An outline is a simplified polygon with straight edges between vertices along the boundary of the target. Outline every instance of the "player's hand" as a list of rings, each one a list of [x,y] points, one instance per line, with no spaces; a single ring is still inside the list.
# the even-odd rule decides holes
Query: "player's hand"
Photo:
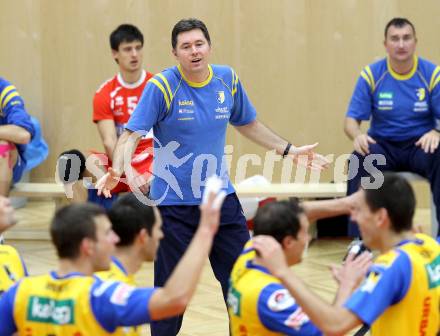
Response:
[[[440,140],[440,134],[435,130],[431,130],[423,135],[415,144],[417,146],[421,147],[424,152],[427,153],[434,153],[437,148],[438,148]]]
[[[111,190],[115,188],[119,181],[122,174],[118,173],[114,169],[110,167],[107,173],[99,179],[96,183],[97,192],[98,196],[103,195],[107,198],[111,198]]]
[[[315,144],[296,147],[292,145],[289,152],[288,156],[291,157],[295,164],[303,166],[309,169],[316,170],[322,170],[328,167],[330,163],[325,157],[313,151],[318,145],[316,142]]]
[[[355,151],[359,153],[364,156],[370,153],[369,148],[369,144],[375,144],[376,142],[373,138],[366,134],[361,134],[357,136],[356,136],[353,142],[354,147]]]
[[[276,277],[280,277],[283,273],[290,271],[283,251],[281,246],[273,237],[264,235],[258,235],[253,238],[253,246],[257,253],[257,257],[256,260],[269,270],[271,274]]]
[[[331,271],[334,278],[339,284],[341,286],[348,288],[354,289],[358,287],[364,278],[368,270],[372,263],[372,255],[370,251],[366,251],[357,257],[356,258],[356,253],[349,253],[346,259],[343,264],[339,266],[335,265],[331,265]]]
[[[0,197],[0,233],[7,230],[9,228],[14,225],[17,221],[15,215],[15,211],[11,204],[9,199],[5,197],[1,196]]]
[[[219,226],[221,209],[224,200],[226,196],[226,192],[222,190],[217,192],[215,191],[209,191],[205,201],[200,205],[201,217],[200,216],[199,228],[205,229],[209,231],[214,235],[217,231]]]

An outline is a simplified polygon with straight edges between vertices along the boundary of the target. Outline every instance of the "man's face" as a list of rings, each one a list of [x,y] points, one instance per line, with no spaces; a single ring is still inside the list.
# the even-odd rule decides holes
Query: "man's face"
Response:
[[[175,49],[173,49],[173,53],[180,64],[185,74],[196,75],[207,71],[208,62],[211,51],[211,47],[200,29],[194,29],[186,32],[179,33],[177,37],[177,44]]]
[[[163,237],[164,236],[162,230],[162,221],[161,216],[157,208],[154,208],[155,220],[154,226],[153,227],[151,236],[148,237],[145,244],[145,260],[147,261],[151,261],[155,260],[157,250],[159,246],[160,242],[160,241]]]
[[[122,42],[119,46],[118,51],[112,50],[113,57],[117,62],[119,66],[121,71],[130,72],[134,72],[139,70],[142,66],[143,47],[141,42],[137,40],[130,42]]]
[[[361,190],[355,196],[353,201],[353,205],[351,211],[351,219],[356,222],[357,222],[364,244],[371,249],[375,249],[379,230],[377,225],[379,220],[379,211],[373,212],[368,205],[365,198],[365,190]]]
[[[411,26],[407,24],[402,27],[390,26],[388,30],[384,45],[390,59],[396,62],[405,62],[411,60],[413,57],[415,52],[417,41],[413,30]]]
[[[292,237],[291,243],[284,246],[284,250],[288,264],[290,266],[301,262],[304,253],[309,241],[309,231],[308,233],[309,226],[309,222],[305,214],[301,214],[299,217],[300,223],[300,229],[298,232],[296,239]]]
[[[119,238],[112,229],[111,223],[107,217],[107,216],[102,215],[95,217],[96,235],[96,239],[93,243],[93,256],[94,272],[99,271],[108,270],[110,266],[111,261],[111,257],[114,253],[116,244],[119,240]]]

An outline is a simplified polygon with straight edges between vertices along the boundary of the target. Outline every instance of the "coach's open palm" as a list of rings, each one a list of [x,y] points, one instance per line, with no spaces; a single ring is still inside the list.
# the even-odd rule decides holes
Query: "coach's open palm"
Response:
[[[111,190],[115,188],[118,183],[120,179],[121,174],[118,173],[110,167],[108,170],[109,171],[97,181],[96,186],[98,193],[99,197],[102,193],[106,198],[111,198]]]
[[[291,157],[295,164],[306,167],[308,169],[317,170],[321,170],[325,169],[329,166],[330,162],[322,155],[314,152],[314,149],[317,147],[318,143],[296,147],[292,146],[289,152],[288,156]]]

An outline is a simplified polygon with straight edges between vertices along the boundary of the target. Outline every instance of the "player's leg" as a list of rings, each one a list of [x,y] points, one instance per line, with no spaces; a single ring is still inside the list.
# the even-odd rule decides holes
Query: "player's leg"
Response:
[[[159,206],[158,208],[162,217],[162,229],[164,236],[160,243],[157,253],[154,265],[154,283],[155,287],[163,287],[177,264],[186,250],[197,228],[200,216],[199,206]],[[170,336],[177,335],[181,327],[183,315],[159,321],[152,322],[150,327],[152,336]]]
[[[221,224],[217,233],[214,239],[213,246],[210,255],[210,262],[216,278],[221,284],[223,295],[226,303],[230,275],[233,266],[236,260],[241,253],[245,244],[250,238],[249,230],[239,201],[235,193],[227,196],[222,207],[221,218]]]
[[[377,143],[369,145],[370,154],[364,156],[356,152],[353,152],[348,164],[347,196],[356,192],[363,181],[362,179],[370,176],[378,171],[387,171],[394,170],[398,165],[400,150],[389,143],[385,141],[379,141],[376,139]],[[348,230],[348,235],[352,237],[359,237],[360,233],[356,223],[349,219]]]
[[[434,203],[436,207],[437,222],[440,223],[440,150],[438,147],[434,153],[425,153],[419,146],[415,146],[411,149],[408,162],[409,166],[408,170],[424,177],[429,180]],[[440,236],[440,231],[438,228],[436,234],[434,231],[434,235]]]
[[[11,185],[14,178],[15,178],[15,182],[19,180],[23,171],[23,164],[18,158],[18,153],[15,145],[7,141],[0,141],[0,195],[8,196]],[[14,167],[18,164],[16,171],[14,177]]]

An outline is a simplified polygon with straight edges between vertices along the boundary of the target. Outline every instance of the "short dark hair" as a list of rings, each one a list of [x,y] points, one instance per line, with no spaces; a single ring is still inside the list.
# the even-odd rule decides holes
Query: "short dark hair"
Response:
[[[111,33],[109,38],[110,42],[111,49],[118,51],[120,44],[124,42],[129,43],[135,41],[140,41],[143,46],[144,42],[144,38],[143,35],[139,29],[135,26],[131,24],[121,24]]]
[[[50,232],[52,241],[55,246],[59,258],[76,259],[79,255],[79,248],[83,239],[88,238],[96,241],[96,224],[95,219],[99,216],[105,216],[105,210],[97,205],[89,203],[85,203],[81,204],[72,204],[59,209],[55,214],[50,226]]]
[[[296,199],[289,200],[271,202],[258,209],[254,221],[254,235],[268,235],[274,237],[280,244],[286,236],[292,236],[296,239],[300,228],[300,215],[304,214],[304,210]]]
[[[397,17],[392,19],[387,23],[387,24],[384,31],[385,40],[387,38],[387,34],[390,27],[392,26],[400,28],[406,25],[410,25],[413,31],[415,37],[416,33],[414,25],[408,20],[409,19]]]
[[[395,173],[388,172],[383,173],[384,179],[382,186],[376,189],[364,189],[366,202],[370,210],[374,212],[382,208],[386,209],[391,222],[392,228],[394,232],[399,233],[403,231],[407,231],[412,229],[412,222],[415,211],[416,201],[413,189],[407,180],[403,177]]]
[[[172,48],[175,49],[177,45],[177,38],[180,33],[190,31],[196,29],[200,29],[208,42],[209,45],[211,45],[211,41],[210,36],[208,30],[206,26],[201,20],[194,18],[190,18],[188,19],[183,19],[176,23],[174,27],[173,28],[171,38]]]
[[[129,193],[118,199],[112,206],[108,212],[109,218],[112,224],[113,231],[118,235],[120,239],[116,246],[128,246],[132,244],[141,230],[145,228],[151,237],[154,225],[156,220],[153,208],[139,201],[133,193]]]

